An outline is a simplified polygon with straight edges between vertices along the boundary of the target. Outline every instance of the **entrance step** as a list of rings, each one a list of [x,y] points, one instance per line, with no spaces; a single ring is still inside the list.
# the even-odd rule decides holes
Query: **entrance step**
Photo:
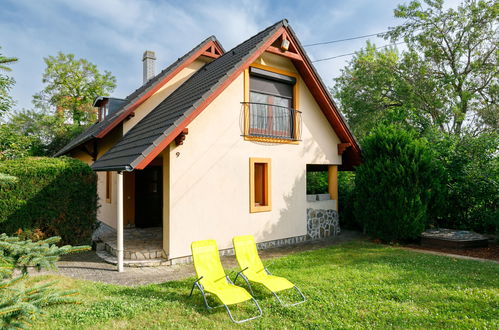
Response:
[[[150,227],[148,228],[126,228],[123,230],[124,250],[124,260],[125,266],[138,267],[169,265],[168,255],[163,252],[162,227]],[[115,229],[110,227],[104,232],[94,236],[94,247],[98,255],[107,262],[113,264],[117,264],[117,234]]]
[[[151,244],[151,242],[137,242],[129,242],[127,245],[125,241],[124,254],[124,260],[139,260],[160,259],[165,257],[163,251],[161,247],[161,243],[155,244]],[[104,250],[116,258],[118,253],[117,248],[117,241],[113,240],[108,240],[104,242]]]
[[[124,267],[149,267],[168,266],[172,264],[169,260],[162,258],[156,258],[152,259],[130,260],[124,259]],[[111,254],[107,250],[102,250],[96,252],[98,256],[106,262],[110,264],[117,265],[117,257]]]

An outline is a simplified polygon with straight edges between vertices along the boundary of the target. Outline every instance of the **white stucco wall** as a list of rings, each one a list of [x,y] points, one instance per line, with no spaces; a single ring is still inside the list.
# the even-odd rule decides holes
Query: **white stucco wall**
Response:
[[[302,141],[298,144],[270,144],[247,141],[241,136],[241,103],[244,97],[243,75],[242,74],[209,105],[189,126],[189,132],[183,145],[170,148],[170,182],[169,257],[174,258],[190,255],[190,243],[195,240],[216,239],[220,249],[232,247],[231,238],[236,235],[253,234],[257,242],[292,237],[306,234],[306,164],[341,164],[341,157],[336,153],[339,140],[303,82],[299,78],[299,108],[302,112]],[[271,212],[249,213],[249,157],[272,158],[272,208]],[[258,62],[268,65],[272,64],[287,70],[295,70],[289,61],[267,55]]]
[[[98,177],[97,186],[97,191],[99,199],[99,207],[97,215],[98,220],[102,221],[113,228],[116,228],[117,216],[117,199],[116,201],[117,177],[116,172],[110,172],[111,178],[111,199],[109,203],[106,199],[106,172],[96,172]]]
[[[159,104],[163,100],[169,95],[194,73],[208,61],[205,59],[201,58],[194,61],[175,76],[135,110],[135,116],[127,120],[123,120],[123,135],[127,132]],[[112,173],[111,202],[106,202],[106,172],[97,172],[98,177],[97,186],[97,191],[99,199],[99,207],[97,215],[98,220],[102,221],[111,227],[116,228],[116,218],[117,214],[116,195],[117,184],[115,171]],[[119,137],[106,136],[99,146],[99,157],[112,147]],[[74,157],[81,159],[91,165],[93,162],[89,156],[79,151]]]

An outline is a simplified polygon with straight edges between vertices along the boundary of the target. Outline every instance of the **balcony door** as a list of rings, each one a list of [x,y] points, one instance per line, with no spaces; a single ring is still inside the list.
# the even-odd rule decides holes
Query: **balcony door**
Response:
[[[252,68],[250,76],[250,92],[249,99],[250,103],[249,114],[249,135],[290,139],[294,139],[294,124],[293,95],[293,89],[296,82],[294,78],[267,72],[263,70]]]

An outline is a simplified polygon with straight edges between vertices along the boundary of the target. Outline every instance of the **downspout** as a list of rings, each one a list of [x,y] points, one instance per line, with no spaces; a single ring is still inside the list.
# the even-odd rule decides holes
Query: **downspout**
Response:
[[[123,175],[122,171],[118,171],[117,174],[117,253],[117,258],[118,272],[124,272],[124,251],[123,228]]]

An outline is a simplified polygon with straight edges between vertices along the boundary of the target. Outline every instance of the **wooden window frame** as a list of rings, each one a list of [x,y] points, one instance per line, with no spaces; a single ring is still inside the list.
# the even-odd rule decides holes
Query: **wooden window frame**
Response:
[[[295,112],[293,120],[294,125],[293,130],[294,138],[293,140],[269,137],[265,137],[251,136],[249,124],[250,116],[249,110],[250,94],[250,77],[249,68],[245,69],[243,75],[244,79],[244,118],[245,116],[244,125],[244,139],[247,141],[254,141],[275,143],[294,144],[299,144],[299,141],[295,139],[301,135],[300,129],[296,112]],[[299,75],[296,73],[280,69],[258,63],[254,63],[249,66],[272,72],[292,77],[294,77],[296,81],[293,87],[293,98],[292,105],[294,110],[299,110]]]
[[[271,184],[272,180],[271,173],[271,158],[249,158],[250,172],[250,213],[267,212],[272,210],[272,190]],[[255,164],[261,164],[265,164],[266,171],[265,182],[264,186],[267,203],[267,205],[256,205],[255,200]]]
[[[112,172],[107,171],[106,173],[105,184],[105,201],[108,203],[112,203]]]

